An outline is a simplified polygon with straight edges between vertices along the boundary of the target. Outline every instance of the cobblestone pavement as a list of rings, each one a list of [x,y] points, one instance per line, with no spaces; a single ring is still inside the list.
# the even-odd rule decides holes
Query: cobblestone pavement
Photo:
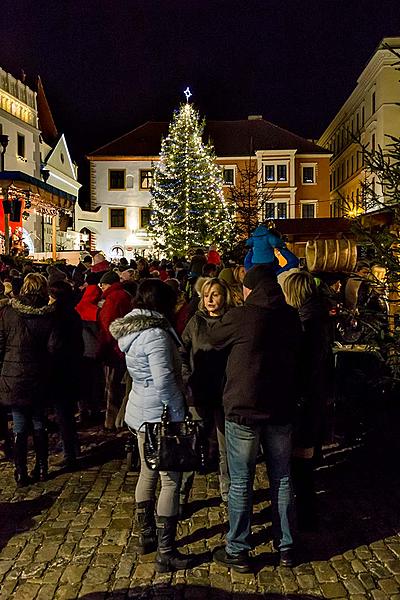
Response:
[[[322,467],[317,471],[321,525],[318,534],[306,534],[299,539],[299,565],[292,569],[278,567],[271,545],[268,483],[263,465],[257,466],[254,525],[255,567],[254,574],[239,574],[210,562],[210,550],[222,543],[226,529],[226,515],[220,504],[216,474],[196,477],[189,517],[180,524],[178,545],[199,555],[197,568],[172,574],[154,574],[153,555],[139,557],[135,551],[135,533],[133,525],[135,473],[127,472],[123,449],[126,433],[111,437],[94,428],[81,433],[84,451],[79,471],[64,474],[52,467],[50,480],[22,490],[15,490],[12,465],[3,460],[0,464],[0,599],[13,598],[20,600],[127,598],[156,599],[193,599],[310,598],[400,600],[400,545],[399,522],[400,490],[399,447],[396,416],[380,424],[379,430],[361,447],[328,449]]]

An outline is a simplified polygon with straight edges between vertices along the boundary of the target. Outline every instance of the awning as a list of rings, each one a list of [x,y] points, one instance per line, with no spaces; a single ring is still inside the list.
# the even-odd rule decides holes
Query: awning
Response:
[[[75,196],[48,184],[23,172],[15,171],[4,171],[0,173],[0,187],[4,189],[12,186],[24,192],[29,192],[35,195],[38,200],[38,204],[43,203],[43,206],[51,206],[58,211],[72,211],[77,199]]]

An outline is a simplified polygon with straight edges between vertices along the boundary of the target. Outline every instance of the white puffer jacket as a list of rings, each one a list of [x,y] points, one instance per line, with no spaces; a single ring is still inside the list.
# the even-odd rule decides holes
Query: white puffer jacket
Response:
[[[118,340],[119,348],[125,353],[127,368],[133,382],[126,409],[125,420],[128,425],[139,432],[145,422],[160,422],[164,404],[168,406],[171,421],[180,421],[184,419],[185,413],[185,405],[179,353],[174,338],[178,339],[166,319],[160,313],[143,309],[134,309],[124,317],[116,320],[110,326],[110,331],[114,338]]]

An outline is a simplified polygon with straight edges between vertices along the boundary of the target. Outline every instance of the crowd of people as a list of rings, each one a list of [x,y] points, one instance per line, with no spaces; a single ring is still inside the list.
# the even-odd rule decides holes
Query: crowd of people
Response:
[[[105,434],[111,435],[125,424],[136,434],[140,458],[140,471],[135,493],[139,553],[156,551],[156,569],[161,572],[190,567],[194,557],[177,552],[175,540],[178,519],[185,516],[195,473],[151,470],[144,459],[144,423],[159,422],[166,404],[172,421],[182,421],[186,414],[203,421],[209,442],[210,462],[215,459],[219,476],[221,500],[228,509],[229,527],[225,546],[215,550],[213,560],[241,572],[251,571],[251,522],[256,461],[262,448],[270,482],[274,547],[278,551],[281,565],[292,566],[297,528],[315,527],[317,512],[313,481],[313,470],[321,451],[326,425],[326,411],[332,373],[332,320],[340,303],[338,282],[324,282],[300,268],[298,261],[275,234],[274,247],[283,260],[257,260],[257,242],[251,245],[252,263],[224,265],[216,248],[194,250],[190,260],[176,256],[172,259],[109,262],[102,253],[82,255],[79,265],[40,265],[26,262],[20,271],[6,259],[0,262],[0,432],[5,456],[14,460],[16,485],[22,487],[48,478],[48,413],[51,408],[57,419],[64,455],[59,467],[72,470],[79,466],[79,427],[102,422]],[[36,462],[28,473],[28,438],[32,433]],[[7,424],[11,413],[13,438]],[[156,491],[159,478],[162,485],[157,499]]]

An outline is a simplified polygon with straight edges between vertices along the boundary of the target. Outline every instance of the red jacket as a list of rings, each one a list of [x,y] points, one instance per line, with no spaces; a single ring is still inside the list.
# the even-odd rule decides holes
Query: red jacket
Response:
[[[119,362],[125,357],[119,349],[117,341],[111,335],[109,329],[110,324],[116,319],[125,316],[132,308],[132,297],[124,289],[120,282],[115,282],[108,289],[104,291],[103,296],[104,303],[99,310],[97,318],[100,331],[100,356],[104,363],[111,366],[115,365],[116,362]]]
[[[207,258],[207,262],[218,266],[221,264],[221,258],[219,254],[216,250],[210,250],[208,253]]]
[[[98,303],[102,295],[101,291],[97,284],[87,286],[82,297],[80,301],[75,308],[79,314],[82,320],[87,321],[97,321]]]

